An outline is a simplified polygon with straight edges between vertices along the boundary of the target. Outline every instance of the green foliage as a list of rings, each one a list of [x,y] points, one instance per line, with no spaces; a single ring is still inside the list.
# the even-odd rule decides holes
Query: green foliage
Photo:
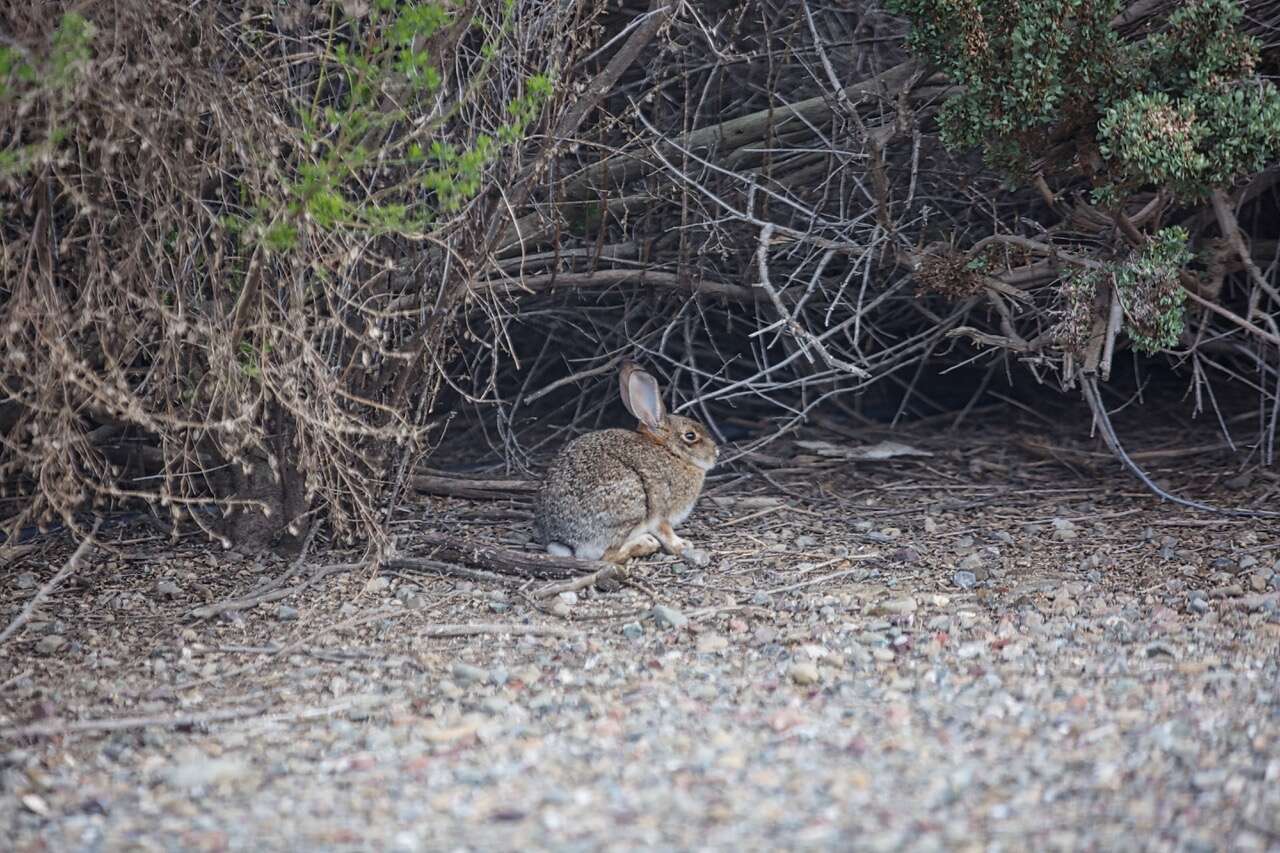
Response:
[[[1157,232],[1146,245],[1132,253],[1128,260],[1114,266],[1111,272],[1125,314],[1126,330],[1136,349],[1149,353],[1173,347],[1177,342],[1185,326],[1184,306],[1186,294],[1179,282],[1179,271],[1192,257],[1187,245],[1189,234],[1182,227],[1170,227]]]
[[[1017,179],[1036,167],[1080,166],[1075,145],[1058,151],[1062,164],[1037,162],[1056,141],[1077,136],[1084,149],[1096,149],[1102,159],[1094,199],[1113,203],[1124,190],[1153,185],[1166,187],[1183,197],[1197,197],[1257,169],[1280,153],[1280,92],[1269,82],[1254,78],[1259,44],[1237,30],[1242,14],[1238,0],[1195,0],[1178,8],[1162,30],[1137,43],[1126,43],[1109,26],[1124,4],[1119,0],[890,0],[890,8],[911,18],[910,48],[938,65],[965,90],[945,103],[940,117],[944,141],[952,147],[981,147],[988,163]]]
[[[35,102],[54,103],[66,98],[92,57],[91,43],[96,31],[93,25],[79,13],[67,12],[60,18],[45,56],[34,57],[16,47],[0,46],[0,105],[17,104],[20,110]],[[66,132],[52,120],[47,127],[44,141],[0,150],[0,176],[25,172],[44,154],[63,141]]]
[[[1063,282],[1061,291],[1062,301],[1059,313],[1059,321],[1054,331],[1054,338],[1066,352],[1083,352],[1088,342],[1093,323],[1097,290],[1103,279],[1103,275],[1100,271],[1089,269],[1077,269],[1068,274]]]
[[[483,187],[485,175],[505,146],[521,141],[553,91],[550,78],[541,74],[525,79],[522,93],[505,104],[503,119],[491,133],[477,132],[466,146],[442,140],[454,108],[442,107],[441,60],[431,51],[442,35],[459,24],[451,1],[405,2],[378,0],[371,11],[337,22],[321,86],[310,101],[298,104],[300,146],[307,154],[282,200],[257,199],[251,229],[271,251],[284,252],[297,247],[308,228],[357,230],[377,234],[422,234],[442,215],[461,211]],[[482,56],[492,57],[503,33],[475,23]],[[467,83],[476,86],[491,59]],[[513,5],[504,23],[510,26]]]
[[[1116,289],[1124,314],[1125,330],[1137,350],[1150,354],[1175,346],[1185,326],[1184,306],[1186,294],[1179,281],[1179,272],[1192,256],[1187,246],[1188,234],[1182,227],[1170,227],[1157,232],[1147,244],[1122,261],[1106,264],[1100,268],[1075,269],[1065,277],[1062,284],[1058,323],[1054,331],[1055,340],[1065,351],[1082,352],[1088,343],[1097,309],[1097,294],[1100,287],[1107,281]]]

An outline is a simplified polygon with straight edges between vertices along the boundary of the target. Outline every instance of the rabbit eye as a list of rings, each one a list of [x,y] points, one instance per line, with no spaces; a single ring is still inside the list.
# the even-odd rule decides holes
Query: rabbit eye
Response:
[[[683,436],[684,440],[689,443],[693,443],[697,441],[697,435],[694,431],[690,430],[685,432]]]

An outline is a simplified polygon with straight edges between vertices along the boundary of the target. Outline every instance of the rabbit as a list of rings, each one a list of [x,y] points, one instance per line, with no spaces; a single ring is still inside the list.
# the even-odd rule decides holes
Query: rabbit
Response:
[[[619,374],[622,403],[640,422],[635,430],[609,429],[583,434],[566,445],[552,462],[537,494],[534,525],[537,538],[549,554],[624,564],[629,558],[648,556],[662,548],[696,566],[707,566],[710,556],[675,534],[673,528],[688,517],[702,489],[705,477],[716,461],[720,452],[703,423],[666,412],[656,379],[630,361],[623,362]]]

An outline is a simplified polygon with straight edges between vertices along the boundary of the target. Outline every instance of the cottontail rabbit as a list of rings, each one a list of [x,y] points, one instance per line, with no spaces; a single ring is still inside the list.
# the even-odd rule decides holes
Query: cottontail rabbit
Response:
[[[655,378],[628,361],[620,369],[621,398],[626,407],[640,422],[636,430],[610,429],[583,434],[566,445],[552,462],[537,497],[534,525],[536,536],[550,554],[623,563],[631,557],[650,555],[661,548],[698,566],[707,565],[710,557],[675,534],[673,527],[688,516],[719,453],[706,428],[697,421],[667,413]]]

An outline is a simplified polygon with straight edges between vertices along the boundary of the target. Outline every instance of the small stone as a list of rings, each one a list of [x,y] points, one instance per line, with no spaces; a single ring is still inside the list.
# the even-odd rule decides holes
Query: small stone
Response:
[[[277,608],[275,614],[276,618],[280,621],[292,621],[297,619],[299,615],[298,609],[288,605],[281,604]]]
[[[696,568],[702,568],[708,566],[711,560],[710,555],[707,551],[701,549],[690,547],[685,547],[681,552],[681,557],[684,562]]]
[[[911,596],[906,596],[901,598],[889,599],[880,603],[877,608],[879,612],[897,615],[909,614],[917,610],[918,604],[915,598]]]
[[[972,589],[976,584],[977,580],[976,575],[973,571],[963,570],[959,570],[953,573],[952,578],[953,584],[962,589]]]
[[[1250,587],[1256,592],[1264,592],[1268,584],[1268,577],[1260,573],[1255,573],[1250,576]]]
[[[638,622],[630,622],[623,625],[621,630],[623,634],[627,639],[634,640],[638,640],[643,636],[644,632],[642,625]]]
[[[1188,604],[1188,608],[1192,613],[1203,614],[1209,611],[1209,605],[1207,601],[1204,597],[1191,597]]]
[[[974,552],[965,557],[957,566],[958,571],[966,571],[970,573],[974,573],[983,566],[983,558],[980,553]]]
[[[39,640],[35,647],[40,654],[47,655],[51,655],[55,654],[59,651],[67,644],[67,640],[63,636],[56,634],[49,634]]]
[[[688,618],[677,609],[666,605],[658,605],[653,608],[652,614],[655,620],[660,627],[679,629],[685,627],[688,623]]]
[[[758,591],[751,597],[751,604],[757,606],[768,606],[771,602],[771,597],[766,593],[762,591]]]
[[[874,660],[882,662],[889,662],[895,659],[895,654],[891,649],[881,646],[877,646],[871,650],[871,654]]]
[[[861,533],[866,533],[870,531],[873,526],[871,522],[867,521],[857,521],[852,524],[854,531]]]
[[[790,667],[789,674],[792,681],[798,685],[802,686],[815,684],[819,681],[820,673],[816,664],[810,661],[801,661],[795,663]]]
[[[980,641],[966,642],[958,647],[956,654],[962,659],[972,659],[980,656],[985,653],[987,648],[986,644]]]
[[[163,774],[165,782],[172,787],[187,789],[201,788],[226,783],[240,781],[250,773],[251,767],[246,761],[232,757],[214,758],[202,756],[197,759],[183,762],[170,767]]]
[[[1066,519],[1054,518],[1051,523],[1053,529],[1052,536],[1055,540],[1062,541],[1070,541],[1076,539],[1077,535],[1077,527],[1074,522]]]
[[[176,598],[181,595],[181,591],[176,582],[171,579],[163,579],[158,582],[156,586],[156,592],[160,597],[167,598]]]
[[[579,597],[577,593],[573,591],[567,591],[561,593],[557,596],[558,600],[571,607],[577,604],[579,600]]]
[[[37,582],[36,576],[30,572],[25,572],[16,576],[14,583],[18,590],[26,590],[34,588]]]
[[[1224,480],[1223,484],[1227,489],[1236,490],[1246,489],[1251,485],[1253,478],[1251,472],[1247,472],[1240,475]]]
[[[459,684],[465,685],[485,682],[489,680],[489,674],[487,670],[464,662],[458,661],[453,664],[451,668],[451,672]]]
[[[1238,562],[1239,569],[1243,571],[1251,568],[1257,564],[1258,562],[1257,558],[1250,554],[1243,555]]]
[[[930,516],[926,516],[923,525],[925,533],[930,534],[935,534],[938,530],[938,523]]]
[[[804,534],[797,537],[794,541],[794,545],[799,549],[806,549],[814,547],[817,543],[817,539],[813,536],[808,534]]]
[[[699,636],[696,646],[698,652],[703,653],[717,653],[726,649],[729,644],[727,638],[722,635],[711,633],[706,633]]]
[[[366,592],[372,594],[378,594],[386,591],[390,586],[390,580],[382,576],[375,576],[366,583],[365,588]]]
[[[766,645],[777,640],[779,633],[776,628],[768,625],[761,625],[753,632],[752,639],[755,644],[760,645]]]

